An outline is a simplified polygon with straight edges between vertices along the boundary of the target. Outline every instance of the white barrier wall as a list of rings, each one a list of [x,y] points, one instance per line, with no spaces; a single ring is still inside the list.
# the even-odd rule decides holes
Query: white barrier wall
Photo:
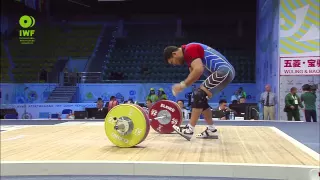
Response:
[[[1,108],[15,108],[18,113],[18,118],[21,119],[25,119],[23,118],[30,119],[49,119],[49,114],[62,114],[63,110],[65,109],[69,109],[73,111],[84,111],[86,107],[87,108],[94,108],[96,107],[96,103],[43,103],[39,104],[20,104],[2,105]],[[217,107],[219,103],[210,103],[211,108],[212,107]],[[60,116],[64,119],[67,115]]]
[[[320,34],[319,27],[320,15],[319,11],[320,5],[320,0],[281,0],[279,9],[280,17],[279,24],[280,28],[279,35],[279,44],[280,56],[279,60],[280,70],[280,81],[279,85],[280,105],[280,119],[287,120],[286,114],[283,110],[285,104],[284,99],[285,95],[289,92],[291,87],[297,87],[299,90],[299,95],[301,95],[301,86],[304,84],[320,84],[320,63],[319,38]],[[318,88],[317,95],[318,99],[317,106],[317,110],[318,122],[320,119],[320,106],[319,102],[320,96],[320,91]],[[300,114],[303,121],[304,119],[304,114],[301,110]]]
[[[105,101],[109,101],[111,96],[115,96],[121,102],[130,98],[134,100],[134,101],[145,102],[146,98],[150,91],[150,88],[154,88],[157,90],[161,88],[166,92],[168,98],[174,101],[179,100],[183,100],[187,101],[188,93],[191,92],[192,87],[187,88],[177,96],[173,96],[171,89],[173,83],[92,83],[81,83],[83,84],[78,84],[79,90],[78,102],[83,103],[89,103],[96,102],[97,98],[101,98]],[[50,94],[57,85],[58,84],[36,83],[13,84],[5,83],[0,83],[0,98],[1,104],[24,104],[43,103],[46,101]],[[221,99],[225,99],[229,102],[231,102],[231,97],[235,91],[241,87],[246,91],[247,95],[247,102],[256,102],[256,94],[257,92],[255,83],[237,83],[239,84],[232,83],[225,88],[222,92],[210,99],[210,103],[217,103]],[[194,85],[198,86],[201,84],[197,83]]]
[[[42,103],[40,104],[14,104],[3,106],[1,107],[4,108],[15,108],[18,113],[18,117],[19,119],[23,119],[23,117],[27,117],[27,119],[49,119],[49,114],[61,114],[64,109],[70,109],[73,111],[82,111],[86,109],[84,108],[94,108],[96,107],[96,103]]]

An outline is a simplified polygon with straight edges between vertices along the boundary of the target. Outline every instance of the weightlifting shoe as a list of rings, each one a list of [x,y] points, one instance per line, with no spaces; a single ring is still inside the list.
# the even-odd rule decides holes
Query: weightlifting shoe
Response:
[[[218,139],[218,132],[217,134],[218,130],[217,129],[213,130],[209,130],[207,126],[206,130],[201,133],[196,135],[196,138],[209,139]]]
[[[182,127],[181,127],[174,125],[173,128],[177,133],[189,141],[190,141],[193,135],[193,132],[191,132],[188,126]]]
[[[188,128],[188,127],[187,123],[186,125],[180,125],[180,129],[184,129]]]

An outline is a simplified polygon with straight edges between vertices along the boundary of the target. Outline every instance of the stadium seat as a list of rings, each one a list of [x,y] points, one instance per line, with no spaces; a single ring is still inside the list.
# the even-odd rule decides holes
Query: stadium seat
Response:
[[[110,55],[109,62],[105,65],[107,66],[105,74],[107,74],[116,70],[128,74],[128,72],[137,73],[134,80],[150,82],[177,82],[186,77],[189,71],[186,65],[174,67],[165,64],[162,55],[164,47],[171,45],[177,45],[177,46],[191,42],[201,42],[211,46],[221,52],[239,72],[233,81],[237,83],[242,82],[254,82],[254,55],[246,50],[242,48],[242,44],[236,44],[236,42],[242,43],[241,41],[237,41],[236,36],[232,36],[229,29],[223,26],[219,28],[207,26],[202,27],[202,33],[198,33],[199,28],[194,28],[194,26],[184,26],[184,30],[185,37],[181,38],[177,38],[174,36],[175,26],[151,25],[127,25],[126,28],[127,34],[126,38],[120,38],[116,39],[116,44]],[[141,69],[145,66],[152,72],[147,75],[141,74]],[[227,39],[233,42],[232,46],[227,43],[225,39],[220,39],[223,37],[227,37]],[[130,73],[129,80],[133,80]]]
[[[17,37],[9,40],[8,45],[14,66],[13,71],[15,82],[38,82],[38,75],[42,68],[49,72],[51,72],[55,65],[59,57],[77,57],[88,58],[92,55],[102,28],[102,25],[65,25],[68,27],[60,27],[56,26],[52,27],[48,26],[37,26],[36,37],[35,43],[29,45],[21,44]],[[1,63],[6,67],[6,59],[1,56]],[[7,72],[2,70],[1,78],[1,79],[6,78],[3,73]],[[5,69],[5,68],[1,68],[1,70]]]

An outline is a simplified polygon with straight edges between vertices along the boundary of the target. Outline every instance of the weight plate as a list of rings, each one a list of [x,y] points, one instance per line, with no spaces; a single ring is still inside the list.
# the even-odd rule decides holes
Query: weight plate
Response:
[[[145,118],[145,116],[143,112],[138,108],[134,105],[130,104],[122,104],[117,106],[116,106],[109,111],[105,119],[105,132],[110,141],[115,145],[119,147],[132,147],[140,143],[143,138],[145,138],[146,133],[148,132],[147,130],[149,127],[148,121]],[[133,125],[131,131],[131,133],[124,135],[122,135],[119,131],[115,129],[116,124],[117,124],[116,120],[114,120],[114,118],[121,119],[125,119],[125,120],[129,119],[131,120]]]
[[[172,126],[175,125],[180,126],[182,122],[183,116],[182,117],[182,112],[178,104],[172,101],[166,100],[156,102],[149,111],[149,117],[151,121],[150,124],[153,129],[158,132],[163,134],[172,133],[174,130]]]
[[[148,135],[150,131],[150,121],[148,115],[144,109],[138,105],[135,105],[136,107],[140,109],[143,113],[145,117],[145,121],[146,120],[148,125],[147,126],[146,132],[144,137],[140,142],[140,143],[144,141]]]

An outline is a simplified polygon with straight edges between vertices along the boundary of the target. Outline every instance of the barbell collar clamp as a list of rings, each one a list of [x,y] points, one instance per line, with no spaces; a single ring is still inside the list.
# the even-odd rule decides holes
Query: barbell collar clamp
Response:
[[[120,130],[125,129],[125,125],[123,124],[118,124],[120,125],[116,125],[114,126],[115,130]]]

